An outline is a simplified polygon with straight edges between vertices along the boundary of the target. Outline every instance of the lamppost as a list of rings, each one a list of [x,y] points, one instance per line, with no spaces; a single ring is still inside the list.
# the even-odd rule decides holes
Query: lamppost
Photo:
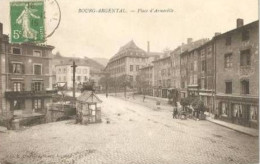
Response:
[[[75,75],[77,64],[76,66],[75,61],[73,61],[73,65],[71,66],[73,69],[73,81],[72,79],[73,83],[73,97],[75,100]]]

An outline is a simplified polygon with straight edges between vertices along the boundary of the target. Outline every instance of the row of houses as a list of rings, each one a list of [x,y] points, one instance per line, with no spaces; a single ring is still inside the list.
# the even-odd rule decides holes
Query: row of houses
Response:
[[[97,85],[102,73],[93,67],[90,67],[88,63],[80,58],[65,57],[61,58],[54,57],[52,51],[55,46],[35,43],[26,43],[16,44],[10,43],[8,35],[3,34],[3,24],[0,22],[0,98],[0,125],[3,118],[9,120],[13,118],[18,119],[21,121],[25,120],[38,119],[44,118],[47,110],[47,105],[52,103],[54,94],[58,93],[56,86],[60,83],[65,83],[68,88],[72,87],[72,78],[73,74],[71,66],[74,60],[78,66],[76,70],[76,84],[82,84],[91,80]]]
[[[57,85],[66,85],[69,90],[73,87],[73,80],[72,82],[73,76],[73,68],[71,67],[73,62],[73,61],[77,64],[75,75],[75,79],[76,87],[80,89],[82,85],[90,81],[94,83],[96,89],[101,89],[99,83],[100,78],[104,76],[103,72],[101,71],[101,67],[100,69],[92,63],[90,63],[89,59],[85,58],[73,57],[66,57],[62,56],[54,55],[53,60],[53,66],[52,64],[53,70],[53,79]]]
[[[52,97],[55,92],[53,88],[52,67],[52,51],[55,47],[48,45],[34,44],[30,43],[16,44],[10,44],[8,35],[3,34],[3,25],[4,24],[0,23],[0,92],[0,116],[5,119],[10,119],[14,117],[21,118],[21,119],[31,117],[43,117],[45,109],[47,104],[52,102]]]
[[[259,106],[258,102],[259,66],[258,48],[259,44],[259,26],[257,21],[244,25],[242,19],[237,19],[237,27],[222,34],[218,33],[211,39],[202,39],[194,41],[190,38],[187,39],[187,43],[179,46],[172,51],[168,51],[163,53],[156,53],[150,52],[149,44],[146,52],[141,49],[132,41],[125,46],[121,48],[117,54],[111,58],[105,70],[114,78],[123,74],[132,76],[133,84],[140,80],[143,85],[141,87],[143,93],[149,95],[157,97],[167,98],[171,90],[177,90],[180,98],[191,96],[198,96],[204,103],[210,113],[216,116],[220,119],[230,122],[251,127],[258,127],[258,110]]]

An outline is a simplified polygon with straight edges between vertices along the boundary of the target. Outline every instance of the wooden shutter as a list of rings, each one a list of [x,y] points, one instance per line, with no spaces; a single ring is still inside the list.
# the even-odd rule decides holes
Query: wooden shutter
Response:
[[[34,109],[34,107],[35,99],[32,99],[32,109]]]
[[[31,91],[35,91],[35,85],[33,81],[31,84]]]
[[[22,73],[25,74],[25,65],[23,64],[21,64]]]
[[[44,109],[44,99],[41,99],[41,109]]]
[[[44,82],[45,81],[41,82],[42,87],[42,91],[46,90],[45,89],[44,86]]]
[[[10,61],[9,64],[9,73],[13,73],[13,65]]]
[[[25,84],[23,83],[21,83],[21,91],[25,91]]]

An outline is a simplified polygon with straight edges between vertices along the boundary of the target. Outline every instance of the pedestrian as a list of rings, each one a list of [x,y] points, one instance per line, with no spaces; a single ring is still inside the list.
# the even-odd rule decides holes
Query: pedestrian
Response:
[[[173,110],[173,118],[177,118],[178,110],[177,112],[177,107],[174,107]]]
[[[108,93],[106,93],[106,98],[108,98]]]
[[[143,103],[145,100],[145,95],[143,95]]]

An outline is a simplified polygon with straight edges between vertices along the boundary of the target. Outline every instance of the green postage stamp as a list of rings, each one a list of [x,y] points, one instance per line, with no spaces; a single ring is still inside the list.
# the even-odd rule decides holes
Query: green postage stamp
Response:
[[[11,42],[15,43],[30,42],[44,42],[45,38],[44,14],[44,1],[13,1],[15,2],[10,2],[10,10],[11,32]]]

